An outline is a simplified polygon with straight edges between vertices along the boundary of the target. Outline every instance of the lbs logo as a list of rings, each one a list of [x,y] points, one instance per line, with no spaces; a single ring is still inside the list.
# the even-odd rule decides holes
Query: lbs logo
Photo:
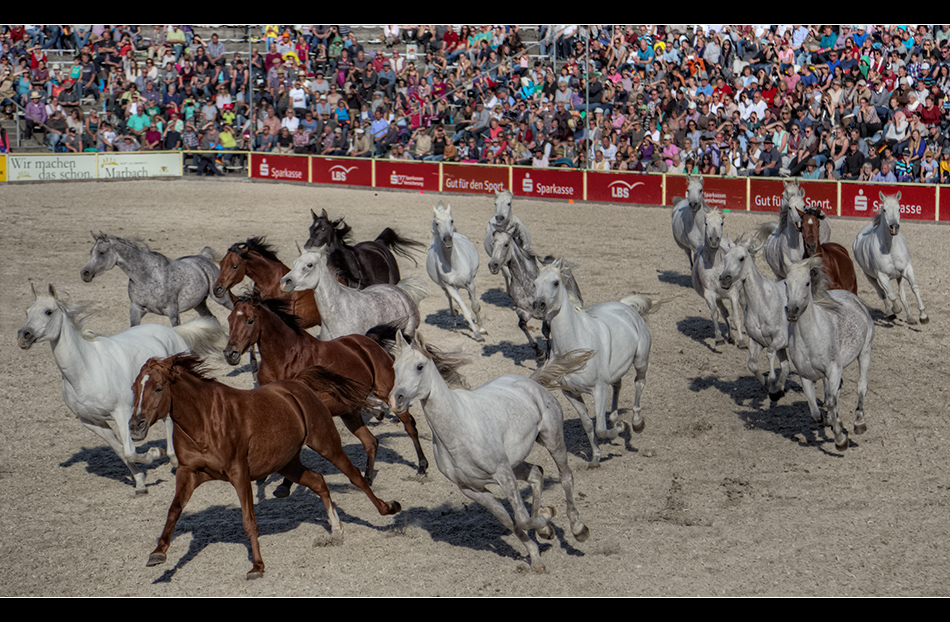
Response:
[[[345,167],[337,165],[330,168],[330,172],[331,180],[336,181],[345,182],[347,179],[347,174],[351,171],[357,168],[356,166],[349,167]]]
[[[638,186],[645,185],[644,182],[638,182],[631,184],[621,181],[617,181],[609,184],[610,193],[613,198],[630,198],[632,190]]]

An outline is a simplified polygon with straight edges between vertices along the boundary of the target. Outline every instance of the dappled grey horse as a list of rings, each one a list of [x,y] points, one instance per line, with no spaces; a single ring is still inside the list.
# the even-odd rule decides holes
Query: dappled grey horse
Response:
[[[705,301],[708,307],[713,325],[715,345],[722,345],[725,341],[720,330],[719,319],[720,313],[726,323],[728,339],[741,348],[745,346],[742,325],[740,305],[740,291],[723,288],[720,284],[720,277],[725,261],[725,255],[733,245],[730,239],[723,237],[723,213],[715,209],[705,214],[705,241],[696,251],[692,268],[692,281],[694,289]],[[724,303],[725,298],[731,302],[731,310],[727,309]],[[738,334],[738,339],[733,333],[733,323]]]
[[[804,257],[804,246],[801,233],[801,213],[805,210],[804,190],[799,187],[795,189],[790,187],[783,194],[783,202],[778,225],[774,222],[766,223],[759,228],[758,233],[760,239],[764,239],[765,245],[765,257],[768,264],[777,278],[781,280],[785,278],[790,265],[801,261]]]
[[[710,211],[711,207],[706,202],[703,196],[703,178],[687,175],[688,183],[686,197],[677,202],[672,211],[672,229],[674,240],[678,246],[686,252],[692,269],[694,261],[694,253],[704,241],[704,213]]]
[[[488,268],[492,274],[496,274],[501,270],[507,267],[511,280],[506,282],[507,292],[512,299],[519,322],[519,328],[524,332],[538,359],[543,361],[550,353],[550,327],[547,321],[542,321],[542,333],[547,342],[546,350],[541,349],[530,333],[527,323],[534,315],[535,281],[539,274],[541,266],[554,262],[554,257],[539,258],[516,241],[512,234],[504,230],[493,231]],[[583,301],[578,286],[568,267],[563,270],[565,277],[565,286],[569,288],[569,293],[583,305]]]
[[[213,250],[206,246],[198,255],[182,257],[172,260],[133,241],[106,234],[101,232],[92,234],[94,241],[90,260],[81,271],[81,277],[84,282],[90,282],[98,275],[117,266],[129,277],[128,292],[131,301],[130,312],[130,324],[137,327],[146,313],[152,313],[168,317],[173,327],[180,324],[180,314],[194,308],[202,317],[214,317],[208,308],[206,301],[209,297],[227,308],[233,308],[229,298],[217,299],[211,291],[220,271],[213,259]]]
[[[854,241],[852,250],[855,259],[882,300],[892,320],[901,311],[897,304],[897,295],[890,286],[891,279],[897,279],[900,299],[909,324],[916,323],[908,309],[904,284],[905,278],[909,283],[918,303],[920,323],[927,324],[929,320],[920,293],[910,258],[909,247],[905,238],[900,232],[900,191],[895,195],[886,196],[880,192],[881,208],[870,224],[863,228]]]

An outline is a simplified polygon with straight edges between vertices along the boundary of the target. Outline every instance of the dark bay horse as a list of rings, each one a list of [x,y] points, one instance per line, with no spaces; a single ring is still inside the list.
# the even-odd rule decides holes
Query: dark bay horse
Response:
[[[826,218],[819,207],[811,206],[803,211],[801,217],[801,230],[804,249],[804,259],[817,256],[822,258],[822,269],[831,281],[828,289],[843,289],[857,295],[857,278],[852,259],[846,248],[841,245],[832,242],[820,243],[820,222]]]
[[[163,359],[153,358],[144,364],[134,383],[134,413],[129,425],[132,439],[144,440],[150,426],[169,415],[175,423],[174,438],[179,460],[176,476],[176,490],[162,534],[147,563],[150,567],[164,562],[178,519],[196,488],[206,481],[228,481],[235,487],[241,504],[244,529],[250,541],[253,563],[247,579],[260,578],[265,567],[260,553],[251,482],[276,472],[308,487],[322,498],[335,540],[342,538],[342,527],[323,476],[305,468],[300,459],[300,451],[305,444],[332,463],[369,497],[381,515],[396,514],[402,507],[396,502],[386,503],[375,496],[367,482],[345,454],[339,434],[324,400],[330,397],[358,408],[365,395],[365,387],[320,368],[310,368],[293,379],[278,381],[250,390],[240,390],[211,379],[198,358],[186,353]]]
[[[220,263],[220,273],[211,290],[217,298],[225,298],[225,293],[248,277],[255,283],[255,287],[262,297],[286,300],[290,305],[290,312],[298,317],[301,325],[306,328],[320,325],[322,320],[312,291],[302,291],[285,294],[280,288],[280,279],[291,270],[279,260],[272,246],[267,244],[264,237],[251,237],[244,242],[234,243]],[[236,298],[232,293],[231,298],[232,302]]]
[[[381,400],[379,407],[384,407],[394,382],[393,359],[375,339],[368,336],[353,334],[326,341],[320,340],[306,332],[289,311],[287,303],[279,299],[263,299],[255,293],[235,299],[234,308],[229,317],[229,340],[223,354],[230,365],[237,365],[244,351],[256,344],[261,356],[258,379],[260,386],[291,377],[311,366],[320,366],[360,383],[368,389],[364,398]],[[372,483],[378,441],[365,425],[360,408],[354,409],[344,403],[326,402],[331,414],[340,418],[346,426],[361,442],[367,454],[365,478]],[[400,419],[416,450],[418,461],[418,475],[424,476],[428,466],[419,438],[416,422],[410,413],[402,412],[395,415]],[[291,481],[285,480],[275,492],[275,496],[282,497],[289,494]]]
[[[426,246],[420,242],[401,237],[392,229],[387,227],[373,241],[366,241],[351,245],[352,235],[350,226],[345,223],[343,218],[331,221],[325,209],[319,216],[311,210],[313,221],[309,229],[309,238],[304,246],[305,250],[325,246],[328,259],[328,266],[337,274],[346,285],[360,289],[376,284],[398,284],[401,278],[399,269],[394,254],[413,259],[410,250],[425,251]]]

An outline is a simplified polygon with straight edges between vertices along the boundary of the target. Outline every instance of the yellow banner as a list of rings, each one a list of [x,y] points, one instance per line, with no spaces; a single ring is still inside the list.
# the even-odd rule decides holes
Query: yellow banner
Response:
[[[0,182],[6,182],[6,155],[0,157]]]

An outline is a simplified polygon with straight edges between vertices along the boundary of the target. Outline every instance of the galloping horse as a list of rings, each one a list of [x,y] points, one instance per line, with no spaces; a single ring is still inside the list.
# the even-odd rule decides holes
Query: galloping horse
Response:
[[[838,399],[844,369],[857,359],[858,365],[858,401],[855,413],[854,434],[863,434],[866,430],[864,405],[868,384],[868,373],[874,329],[874,324],[867,307],[857,296],[846,290],[838,289],[827,289],[828,279],[821,267],[821,258],[813,257],[791,266],[786,281],[787,297],[786,317],[790,323],[788,347],[790,357],[800,377],[813,421],[832,426],[836,448],[844,452],[849,446],[848,435],[841,423],[838,412]],[[819,380],[823,383],[826,414],[823,421],[817,402],[815,383]]]
[[[111,337],[98,335],[83,328],[81,315],[83,306],[69,304],[59,298],[54,287],[50,284],[47,296],[33,293],[36,300],[27,313],[27,322],[18,332],[18,345],[26,351],[35,343],[49,341],[54,359],[62,375],[62,390],[65,404],[85,427],[107,442],[132,473],[135,494],[147,494],[144,474],[138,465],[147,465],[162,457],[161,449],[153,448],[145,453],[138,453],[128,432],[128,423],[132,415],[132,383],[139,369],[152,356],[167,356],[189,350],[205,353],[213,352],[223,336],[223,330],[215,319],[201,317],[172,328],[160,324],[150,323],[131,327]],[[172,423],[168,421],[166,427],[167,452],[173,467],[178,464],[172,437]]]
[[[711,209],[703,197],[703,178],[687,175],[688,184],[686,197],[678,201],[672,211],[672,229],[674,240],[679,247],[685,251],[688,257],[691,269],[694,262],[694,253],[704,240],[704,213]]]
[[[804,258],[815,256],[822,258],[822,268],[830,280],[829,289],[846,289],[857,296],[857,279],[852,260],[846,248],[839,244],[830,242],[820,242],[821,228],[821,223],[825,220],[825,216],[820,207],[807,207],[801,215],[801,230],[804,247]]]
[[[129,277],[128,292],[130,299],[130,326],[140,325],[143,316],[148,312],[168,317],[172,326],[180,325],[180,313],[194,308],[203,317],[214,317],[207,307],[206,300],[210,296],[223,306],[230,308],[230,299],[216,297],[212,291],[212,284],[217,280],[219,271],[213,260],[213,250],[206,246],[198,255],[182,257],[172,260],[133,241],[105,234],[100,231],[99,235],[92,233],[94,242],[90,260],[80,273],[83,281],[89,283],[98,275],[117,266]]]
[[[365,386],[319,368],[310,368],[293,379],[278,381],[250,390],[239,390],[209,378],[196,356],[178,355],[164,359],[152,358],[143,366],[133,384],[135,412],[128,426],[134,439],[142,439],[157,420],[169,417],[175,422],[175,442],[179,452],[179,466],[176,473],[176,490],[161,537],[147,562],[148,567],[164,563],[178,519],[196,488],[206,481],[227,481],[233,485],[240,500],[244,529],[250,541],[253,563],[247,579],[263,577],[264,565],[259,548],[252,487],[252,482],[276,472],[313,490],[324,502],[334,540],[342,539],[342,527],[323,476],[305,468],[299,457],[304,443],[332,463],[366,494],[382,516],[394,514],[402,509],[397,502],[387,503],[377,498],[366,481],[343,450],[341,439],[324,400],[332,398],[349,404],[350,410],[359,408],[366,394]]]
[[[512,214],[511,204],[513,196],[509,190],[496,193],[494,202],[495,210],[492,219],[487,223],[484,247],[487,254],[491,257],[495,232],[505,232],[509,234],[514,242],[526,253],[531,253],[531,238],[527,229],[519,218]],[[507,265],[502,264],[500,269],[506,282],[506,289],[511,290],[511,275]]]
[[[324,208],[319,216],[311,210],[313,220],[309,230],[309,238],[303,247],[308,250],[318,247],[325,247],[330,269],[338,274],[348,286],[361,289],[374,284],[398,284],[402,278],[394,254],[415,260],[409,252],[414,249],[421,251],[425,249],[425,244],[399,236],[392,228],[385,228],[374,241],[366,241],[351,245],[351,227],[345,223],[343,218],[331,221]]]
[[[566,500],[568,517],[573,535],[581,543],[589,537],[589,530],[580,519],[574,500],[572,473],[568,463],[564,439],[562,409],[547,387],[556,385],[561,377],[584,366],[590,356],[590,352],[579,352],[552,359],[530,378],[509,374],[492,380],[473,390],[453,389],[445,379],[457,378],[457,368],[465,360],[450,355],[446,356],[423,343],[418,334],[412,345],[407,344],[400,334],[397,338],[396,379],[390,398],[393,410],[405,410],[414,401],[419,400],[433,434],[434,453],[438,469],[468,497],[488,509],[504,526],[513,531],[528,550],[532,569],[544,572],[538,547],[526,532],[534,529],[539,537],[550,539],[555,533],[549,522],[555,514],[554,508],[541,508],[543,473],[539,467],[525,461],[537,441],[547,449],[556,464]],[[532,489],[532,506],[529,514],[517,486],[519,480],[528,482]],[[513,517],[486,486],[494,484],[500,486],[512,509]]]
[[[434,215],[431,227],[432,231],[432,240],[428,248],[426,266],[429,277],[444,291],[448,300],[450,316],[456,315],[455,305],[458,306],[464,318],[473,332],[476,341],[484,341],[484,335],[487,331],[480,325],[480,304],[476,294],[474,281],[479,265],[479,257],[475,245],[466,237],[456,231],[450,207],[440,202],[434,209]],[[462,288],[467,291],[471,308],[464,303],[459,292]]]
[[[254,281],[255,287],[262,298],[287,300],[289,304],[289,312],[295,315],[303,329],[321,325],[321,316],[312,292],[302,291],[285,294],[280,288],[280,279],[291,270],[279,260],[272,246],[267,244],[264,237],[251,237],[244,242],[234,243],[220,263],[220,274],[213,286],[213,294],[221,299],[235,286],[241,283],[247,277]],[[232,293],[231,300],[236,297]]]
[[[805,210],[804,190],[790,186],[783,194],[783,201],[779,223],[766,223],[759,228],[759,236],[765,240],[765,254],[766,260],[776,277],[781,280],[785,278],[790,265],[799,262],[803,259],[804,252],[799,223],[801,213]]]
[[[911,263],[908,243],[900,232],[900,191],[895,195],[886,196],[880,192],[881,207],[871,223],[861,230],[854,241],[852,249],[856,261],[884,303],[885,311],[889,311],[891,319],[895,319],[900,310],[897,304],[897,295],[892,289],[890,283],[891,279],[897,280],[900,299],[909,324],[915,324],[916,320],[910,316],[905,293],[904,280],[908,281],[917,300],[919,312],[919,322],[926,325],[929,321]]]
[[[244,351],[256,344],[260,352],[261,359],[257,381],[262,385],[292,377],[307,367],[320,366],[367,386],[368,397],[374,396],[384,404],[388,398],[394,380],[392,358],[375,340],[363,335],[346,335],[325,342],[307,333],[290,312],[286,302],[279,299],[265,300],[255,294],[237,298],[228,320],[230,329],[228,343],[224,350],[225,359],[232,365],[236,365]],[[365,479],[372,484],[378,441],[365,425],[360,411],[343,411],[340,404],[327,402],[331,414],[341,418],[345,425],[361,442],[367,454]],[[412,441],[418,457],[418,474],[424,477],[428,464],[421,446],[415,421],[410,413],[397,413]],[[278,498],[289,494],[289,482],[285,481],[274,493]]]
[[[694,289],[705,301],[709,309],[714,331],[715,345],[722,345],[725,341],[720,330],[719,319],[720,313],[725,321],[729,340],[741,348],[745,348],[740,307],[740,291],[723,288],[720,283],[720,278],[724,265],[726,252],[733,246],[732,240],[723,237],[723,213],[715,209],[705,214],[705,241],[696,251],[692,268],[692,281]],[[739,334],[737,339],[733,334],[733,321]],[[724,304],[724,299],[730,300],[731,311]]]

